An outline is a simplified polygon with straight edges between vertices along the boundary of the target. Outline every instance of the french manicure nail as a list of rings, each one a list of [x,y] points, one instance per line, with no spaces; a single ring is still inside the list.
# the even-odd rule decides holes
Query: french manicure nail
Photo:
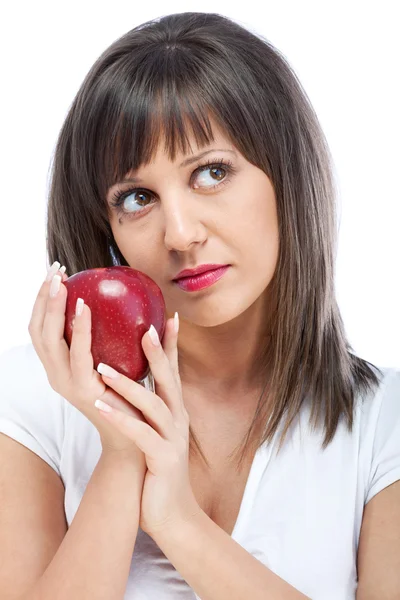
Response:
[[[112,412],[112,407],[106,403],[98,399],[97,399],[94,404],[95,404],[95,407],[103,411],[108,413]]]
[[[116,379],[120,377],[120,374],[110,366],[103,363],[99,363],[97,367],[97,371],[101,374],[113,379]]]
[[[148,331],[152,342],[154,346],[160,346],[160,342],[159,337],[157,331],[153,325],[151,323],[151,325]]]
[[[178,312],[175,312],[174,319],[174,329],[176,334],[178,334],[179,330],[179,317]]]
[[[82,314],[83,310],[84,301],[82,298],[78,298],[76,304],[75,315],[79,317]]]
[[[47,282],[52,281],[52,279],[55,273],[57,273],[57,272],[61,265],[60,264],[58,261],[55,261],[51,266],[48,271],[47,273],[46,280]]]
[[[50,297],[52,298],[56,297],[59,291],[60,287],[61,280],[61,276],[56,274],[53,278],[51,284],[49,292]]]

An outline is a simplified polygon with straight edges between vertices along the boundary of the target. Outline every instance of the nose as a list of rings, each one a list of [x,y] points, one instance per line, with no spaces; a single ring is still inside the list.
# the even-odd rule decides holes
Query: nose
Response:
[[[163,205],[163,210],[165,227],[164,240],[165,245],[168,250],[173,250],[182,252],[188,250],[193,244],[204,242],[207,237],[207,230],[202,221],[200,212],[201,208],[198,200],[189,194],[174,194],[173,198],[165,199]]]

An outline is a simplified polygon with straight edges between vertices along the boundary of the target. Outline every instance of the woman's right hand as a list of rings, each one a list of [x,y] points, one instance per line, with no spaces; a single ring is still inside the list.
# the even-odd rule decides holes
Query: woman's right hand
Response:
[[[117,455],[131,457],[143,471],[143,478],[146,470],[145,455],[132,441],[119,432],[100,415],[98,410],[94,405],[95,399],[101,399],[117,409],[122,410],[140,420],[145,422],[143,414],[103,382],[101,375],[94,368],[94,362],[91,350],[91,310],[85,303],[82,315],[74,318],[71,345],[69,349],[64,336],[67,289],[62,283],[67,280],[66,274],[59,271],[60,263],[55,263],[49,270],[48,274],[39,291],[33,309],[28,329],[34,348],[45,368],[50,386],[55,391],[67,400],[88,418],[99,431],[103,449],[107,453],[120,453]],[[58,294],[53,299],[49,295],[52,276],[55,274],[62,278]]]

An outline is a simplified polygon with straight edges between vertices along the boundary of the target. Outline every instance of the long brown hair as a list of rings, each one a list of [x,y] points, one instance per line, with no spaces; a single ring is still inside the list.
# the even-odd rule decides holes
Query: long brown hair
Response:
[[[137,26],[115,41],[97,60],[88,73],[74,99],[59,135],[54,155],[47,216],[47,248],[50,265],[55,259],[64,264],[69,275],[86,269],[117,265],[129,266],[116,245],[109,223],[109,207],[106,200],[107,189],[127,173],[149,163],[158,146],[162,130],[165,137],[165,148],[171,161],[175,160],[177,146],[186,155],[188,146],[186,134],[189,125],[199,147],[213,142],[210,115],[247,160],[265,172],[273,184],[276,196],[280,246],[278,261],[269,292],[274,301],[269,343],[259,350],[260,373],[265,373],[265,385],[248,432],[235,452],[240,452],[239,466],[256,439],[256,447],[271,439],[284,422],[279,450],[290,426],[308,396],[311,400],[310,424],[323,427],[323,449],[332,441],[341,418],[345,419],[348,430],[352,432],[355,398],[374,390],[379,384],[380,369],[355,355],[347,339],[334,291],[334,266],[337,244],[336,188],[332,160],[325,137],[307,95],[287,60],[270,42],[221,14],[188,12],[168,15]],[[194,433],[190,427],[190,451],[197,449],[207,465],[207,460]]]

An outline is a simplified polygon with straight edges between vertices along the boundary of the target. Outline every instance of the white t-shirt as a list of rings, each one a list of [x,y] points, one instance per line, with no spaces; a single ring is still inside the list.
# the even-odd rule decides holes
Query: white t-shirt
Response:
[[[384,375],[377,393],[365,398],[364,403],[357,403],[354,427],[351,435],[341,421],[334,439],[325,451],[321,450],[322,432],[313,432],[308,425],[309,407],[304,407],[292,427],[281,452],[275,456],[280,428],[272,442],[259,447],[253,462],[232,537],[250,553],[297,589],[315,600],[354,600],[357,583],[356,559],[364,505],[377,493],[400,478],[400,368],[381,368]],[[50,387],[45,370],[32,344],[10,348],[0,356],[0,431],[17,440],[47,462],[61,478],[65,488],[65,510],[68,526],[72,521],[101,453],[99,432],[86,417]],[[124,600],[200,600],[150,537],[139,528]]]

